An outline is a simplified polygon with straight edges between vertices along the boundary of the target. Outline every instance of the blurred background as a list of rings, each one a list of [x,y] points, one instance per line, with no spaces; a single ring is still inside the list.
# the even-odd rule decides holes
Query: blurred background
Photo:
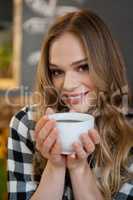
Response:
[[[133,11],[132,13],[133,4],[133,0],[118,0],[116,1],[108,0],[40,0],[0,0],[0,200],[7,200],[6,173],[7,143],[7,140],[9,132],[9,123],[12,116],[22,107],[26,104],[30,104],[31,102],[30,98],[33,92],[36,68],[38,62],[42,40],[49,26],[53,21],[55,17],[80,8],[89,8],[96,12],[108,25],[114,37],[117,41],[124,57],[125,63],[127,67],[127,74],[131,92],[133,91],[133,41]],[[132,109],[133,105],[131,105],[131,113]]]

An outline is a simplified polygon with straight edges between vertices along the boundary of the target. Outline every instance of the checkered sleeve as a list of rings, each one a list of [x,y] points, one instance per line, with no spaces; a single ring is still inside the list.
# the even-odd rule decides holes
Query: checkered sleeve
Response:
[[[114,199],[112,200],[133,200],[133,180],[130,181],[126,182],[128,183],[124,183],[119,191],[116,195]]]
[[[28,115],[30,111],[28,111],[28,108],[23,108],[23,109],[13,116],[10,122],[10,132],[8,140],[8,159],[7,163],[8,179],[8,199],[11,200],[26,200],[30,199],[30,198],[36,189],[37,185],[37,184],[34,180],[34,178],[32,170],[32,156],[34,152],[33,137],[34,130],[32,120],[28,119]]]
[[[130,180],[122,185],[122,186],[119,191],[115,196],[113,200],[133,200],[133,179],[131,180]],[[129,171],[132,172],[133,172],[133,160],[132,158],[132,162],[129,167]]]

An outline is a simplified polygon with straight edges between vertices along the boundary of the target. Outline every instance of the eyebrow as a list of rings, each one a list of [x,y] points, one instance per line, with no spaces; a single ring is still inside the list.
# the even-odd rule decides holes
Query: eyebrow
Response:
[[[87,61],[89,59],[85,58],[77,61],[72,62],[71,65],[72,66],[80,64]],[[61,68],[59,66],[55,64],[49,63],[50,68]]]

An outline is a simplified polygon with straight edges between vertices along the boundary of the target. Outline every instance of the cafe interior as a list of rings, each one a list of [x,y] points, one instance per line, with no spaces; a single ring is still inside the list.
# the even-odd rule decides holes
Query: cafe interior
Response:
[[[132,58],[133,46],[133,27],[130,22],[133,21],[133,17],[132,10],[127,6],[119,9],[120,19],[116,18],[114,10],[118,5],[116,1],[108,1],[110,6],[107,5],[104,0],[99,4],[99,0],[95,1],[83,0],[67,0],[69,1],[61,0],[60,1],[54,0],[35,0],[31,1],[27,0],[0,0],[0,200],[7,200],[7,186],[6,182],[7,178],[6,170],[7,164],[7,151],[8,137],[10,130],[9,125],[12,117],[18,110],[31,102],[31,97],[33,93],[36,68],[40,53],[41,42],[44,34],[55,15],[55,12],[58,15],[75,10],[81,7],[90,7],[98,11],[108,22],[113,31],[114,34],[118,39],[123,51],[127,66],[127,72],[130,85],[131,95],[133,90],[133,62]],[[131,101],[129,109],[129,117],[133,117],[133,105]],[[128,21],[122,25],[122,21]],[[121,4],[120,0],[118,2]]]

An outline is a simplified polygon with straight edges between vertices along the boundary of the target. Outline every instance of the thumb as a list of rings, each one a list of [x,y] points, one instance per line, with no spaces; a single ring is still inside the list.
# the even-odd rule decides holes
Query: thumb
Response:
[[[46,116],[48,114],[52,114],[56,112],[50,107],[49,106],[46,110]]]

